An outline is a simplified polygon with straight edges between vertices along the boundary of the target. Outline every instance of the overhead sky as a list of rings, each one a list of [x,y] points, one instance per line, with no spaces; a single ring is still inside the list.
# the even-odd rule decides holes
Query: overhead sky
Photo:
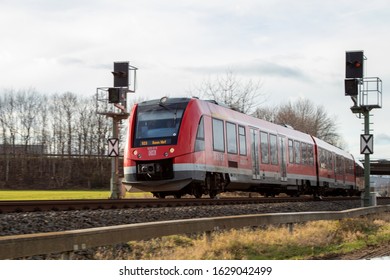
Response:
[[[374,138],[374,158],[390,158],[390,99],[386,89],[390,83],[390,70],[388,66],[390,46],[390,0],[330,0],[326,1],[308,0],[289,1],[285,0],[167,0],[161,1],[143,0],[0,0],[0,88],[22,89],[31,87],[46,94],[70,91],[84,96],[93,95],[97,87],[112,86],[113,80],[111,73],[114,61],[128,61],[138,68],[136,97],[159,98],[165,95],[174,96],[187,95],[189,90],[209,78],[232,71],[239,79],[261,79],[263,92],[268,96],[265,105],[274,105],[307,97],[316,105],[323,105],[330,116],[337,118],[338,130],[344,139],[350,152],[360,158],[360,135],[363,129],[362,120],[351,113],[352,100],[344,95],[345,61],[345,51],[363,50],[366,57],[364,72],[366,77],[380,77],[383,82],[383,107],[372,111],[371,119]]]

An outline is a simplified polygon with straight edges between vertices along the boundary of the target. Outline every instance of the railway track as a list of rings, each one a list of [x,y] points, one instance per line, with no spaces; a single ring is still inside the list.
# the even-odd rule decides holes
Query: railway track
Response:
[[[276,197],[270,198],[258,197],[254,198],[242,197],[224,197],[219,199],[210,199],[206,198],[200,199],[191,198],[171,199],[121,199],[117,200],[113,199],[102,199],[66,200],[24,200],[0,201],[0,213],[28,212],[49,211],[89,210],[104,209],[119,209],[142,208],[176,207],[191,206],[225,205],[250,204],[292,202],[306,202],[313,201],[313,197]],[[322,199],[325,201],[333,201],[358,200],[358,197],[328,197]]]

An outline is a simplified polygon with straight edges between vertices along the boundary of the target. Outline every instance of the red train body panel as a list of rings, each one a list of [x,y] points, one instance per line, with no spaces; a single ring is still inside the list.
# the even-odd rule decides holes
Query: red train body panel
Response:
[[[321,140],[301,132],[246,115],[208,101],[191,98],[161,98],[163,99],[143,102],[134,106],[129,119],[129,130],[124,159],[124,183],[128,189],[132,187],[153,193],[158,197],[169,195],[179,197],[184,194],[191,194],[200,197],[204,194],[209,194],[212,198],[220,192],[241,190],[258,192],[265,195],[276,195],[282,192],[292,195],[307,194],[325,194],[330,192],[351,193],[356,189],[355,161],[351,155]]]

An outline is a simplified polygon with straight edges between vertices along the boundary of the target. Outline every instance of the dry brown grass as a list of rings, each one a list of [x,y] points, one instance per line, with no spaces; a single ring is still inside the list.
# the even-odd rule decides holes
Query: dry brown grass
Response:
[[[179,259],[183,260],[190,259],[203,260],[212,259],[222,260],[239,259],[306,259],[330,254],[346,252],[369,245],[390,240],[390,219],[389,215],[384,214],[373,218],[347,219],[339,221],[318,221],[295,225],[292,233],[286,226],[270,227],[263,229],[250,229],[234,230],[212,233],[210,237],[205,235],[195,236],[169,236],[147,241],[131,242],[120,250],[120,255],[114,256],[105,252],[98,253],[96,258],[110,259],[114,258],[125,259],[140,259],[144,260],[153,259]]]

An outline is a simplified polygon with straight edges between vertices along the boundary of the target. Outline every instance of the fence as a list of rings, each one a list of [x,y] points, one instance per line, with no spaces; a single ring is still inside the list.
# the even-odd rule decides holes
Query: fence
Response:
[[[109,157],[105,156],[100,156],[58,155],[21,154],[0,154],[0,189],[4,188],[21,189],[68,189],[81,188],[86,189],[109,188],[111,172],[111,162]],[[123,164],[121,159],[120,164]]]

